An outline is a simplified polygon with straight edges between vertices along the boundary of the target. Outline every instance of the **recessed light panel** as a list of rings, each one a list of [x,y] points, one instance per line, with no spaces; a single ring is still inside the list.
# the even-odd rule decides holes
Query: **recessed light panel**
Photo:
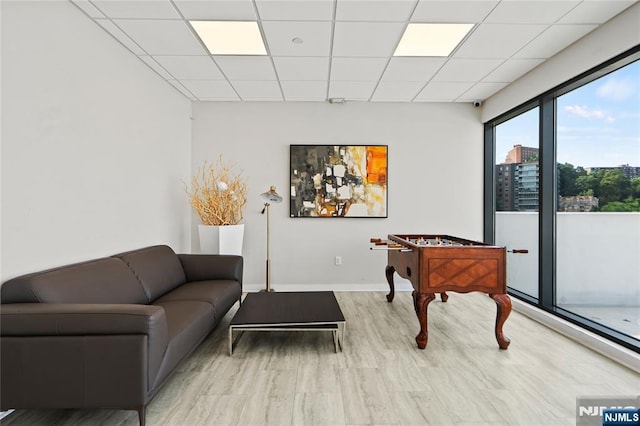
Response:
[[[266,55],[266,50],[257,22],[251,21],[189,21],[193,28],[204,43],[211,54],[216,55]]]
[[[449,56],[456,47],[464,38],[473,27],[473,24],[456,24],[434,23],[409,23],[393,56],[437,56],[435,57]]]

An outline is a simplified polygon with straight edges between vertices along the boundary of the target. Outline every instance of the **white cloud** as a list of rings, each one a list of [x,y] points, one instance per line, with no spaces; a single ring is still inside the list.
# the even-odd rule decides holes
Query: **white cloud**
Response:
[[[607,123],[612,123],[616,120],[614,117],[606,113],[605,111],[596,109],[597,110],[590,110],[587,106],[573,105],[568,105],[563,108],[571,114],[580,117],[590,119],[603,119]]]
[[[606,98],[615,101],[623,101],[632,97],[635,93],[637,88],[635,82],[629,78],[620,79],[613,76],[605,80],[605,82],[595,91],[599,97]]]

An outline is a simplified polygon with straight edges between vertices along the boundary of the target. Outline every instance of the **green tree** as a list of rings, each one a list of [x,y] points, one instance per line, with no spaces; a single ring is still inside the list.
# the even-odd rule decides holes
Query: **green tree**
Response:
[[[575,183],[576,188],[579,192],[579,195],[594,195],[598,193],[599,189],[599,183],[600,179],[597,176],[599,172],[588,174],[577,177]]]
[[[640,212],[640,198],[635,198],[629,197],[622,201],[616,201],[610,202],[600,208],[600,212]]]
[[[630,195],[635,198],[640,198],[640,177],[636,177],[632,179],[631,178],[629,186],[630,194]]]
[[[610,169],[595,173],[599,180],[598,189],[595,193],[600,201],[600,206],[602,207],[608,203],[624,200],[629,194],[629,180],[620,169]]]
[[[576,180],[579,176],[579,170],[575,168],[572,164],[568,163],[560,164],[559,162],[557,166],[558,172],[558,181],[559,179],[558,191],[560,196],[573,196],[578,195],[579,191],[576,185]],[[586,174],[582,168],[583,174],[587,175]]]

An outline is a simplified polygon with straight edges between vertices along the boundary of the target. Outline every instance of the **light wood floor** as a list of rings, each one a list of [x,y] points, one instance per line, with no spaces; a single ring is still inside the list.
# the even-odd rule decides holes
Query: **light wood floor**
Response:
[[[347,320],[345,351],[335,354],[330,332],[302,333],[244,333],[232,357],[227,352],[227,327],[235,307],[215,331],[179,369],[147,408],[147,425],[359,425],[363,424],[392,425],[575,425],[576,396],[637,395],[640,391],[639,375],[515,312],[507,320],[503,331],[513,341],[507,351],[499,350],[493,334],[495,304],[487,295],[451,293],[448,303],[432,302],[429,307],[429,343],[425,350],[418,350],[413,339],[419,329],[409,293],[398,293],[393,303],[387,303],[383,293],[335,293]],[[92,410],[20,410],[1,421],[5,425],[137,425],[137,414],[131,411]]]

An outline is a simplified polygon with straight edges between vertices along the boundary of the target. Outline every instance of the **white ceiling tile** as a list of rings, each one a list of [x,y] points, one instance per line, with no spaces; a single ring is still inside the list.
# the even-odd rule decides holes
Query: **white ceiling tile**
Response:
[[[166,80],[181,93],[188,98],[194,100],[196,99],[196,97],[182,85],[179,81],[173,80]]]
[[[596,25],[588,25],[554,25],[548,29],[521,50],[514,55],[514,58],[548,58],[552,56],[579,39],[597,27]]]
[[[113,21],[150,55],[203,55],[207,53],[204,50],[185,22],[181,21],[145,20],[118,20]]]
[[[266,21],[261,24],[264,31],[270,54],[274,56],[329,56],[331,37],[331,28],[332,26],[330,22],[288,22]],[[291,40],[298,38],[302,40],[302,43],[295,43]]]
[[[173,79],[174,77],[170,74],[155,61],[152,57],[148,56],[139,56],[139,60],[140,59],[156,72],[163,78],[167,80]]]
[[[256,100],[295,100],[324,102],[327,97],[343,97],[349,100],[415,102],[459,102],[485,98],[526,73],[625,9],[640,2],[629,0],[69,0],[86,15],[189,99],[227,101]],[[268,56],[211,56],[185,19],[250,21],[257,20],[267,46]],[[430,57],[392,57],[393,53],[408,22],[447,22],[476,24],[472,31],[455,51],[452,58]]]
[[[209,56],[154,56],[153,58],[172,75],[174,79],[186,79],[221,80],[225,79],[221,72]]]
[[[544,61],[543,59],[509,59],[497,68],[483,79],[484,82],[510,82],[514,81]]]
[[[265,82],[267,81],[232,81],[231,83],[238,93],[241,99],[247,101],[252,101],[257,100],[282,101],[283,99],[280,87],[277,81]]]
[[[549,26],[545,25],[490,24],[481,24],[455,52],[453,56],[456,58],[507,58],[511,56],[545,30]]]
[[[476,100],[483,100],[494,94],[509,84],[507,83],[486,83],[480,82],[475,85],[459,97],[462,99],[471,101]]]
[[[407,82],[396,81],[392,82],[381,82],[376,89],[371,101],[409,102],[422,90],[426,83],[422,82]]]
[[[201,80],[180,80],[181,84],[198,98],[205,98],[211,100],[238,100],[239,98],[231,86],[227,81]]]
[[[329,98],[343,98],[349,100],[368,100],[371,96],[376,86],[376,82],[367,82],[357,81],[353,82],[339,81],[331,81],[329,87]]]
[[[273,59],[279,79],[281,80],[298,81],[327,80],[329,69],[329,57],[274,57]]]
[[[172,19],[181,18],[175,9],[169,0],[130,0],[126,1],[118,0],[92,0],[93,5],[100,9],[105,15],[113,19],[126,18],[161,19]]]
[[[106,16],[102,12],[90,3],[89,0],[71,0],[73,4],[74,4],[82,10],[89,16],[92,18],[103,18]]]
[[[185,18],[192,20],[256,20],[256,15],[251,0],[174,0],[175,4]]]
[[[379,23],[357,22],[335,22],[333,56],[358,57],[388,57],[392,55],[401,37],[403,31],[405,27],[405,23]]]
[[[438,72],[431,81],[450,82],[475,82],[480,80],[500,65],[504,61],[499,59],[454,59],[449,60]]]
[[[333,81],[378,81],[386,66],[388,61],[386,58],[332,58],[330,79]]]
[[[326,100],[327,90],[327,81],[282,81],[281,83],[285,98],[285,100],[318,101],[322,101]]]
[[[256,0],[256,4],[261,20],[281,20],[304,21],[331,21],[333,17],[334,4],[334,0],[296,0],[292,1],[274,0]]]
[[[382,80],[386,82],[397,81],[418,81],[425,82],[431,79],[438,70],[446,62],[446,58],[431,58],[409,57],[393,57],[383,75]]]
[[[136,55],[146,55],[145,51],[139,46],[127,35],[111,21],[106,19],[99,19],[95,21],[115,38]]]
[[[416,97],[413,101],[452,101],[456,99],[473,85],[473,83],[462,83],[440,82],[430,82]]]
[[[624,10],[636,2],[635,0],[626,0],[622,1],[616,0],[600,0],[602,1],[589,0],[581,3],[560,19],[557,23],[566,24],[590,24],[595,23],[599,24],[604,23]]]
[[[222,71],[229,80],[235,80],[272,81],[276,80],[276,75],[269,57],[261,56],[215,56],[214,58]]]
[[[413,9],[418,0],[360,0],[356,1],[352,0],[337,0],[336,11],[336,21],[380,21],[391,22],[398,21],[403,22],[408,20]]]
[[[411,18],[411,22],[435,22],[458,23],[478,23],[482,21],[500,1],[495,0],[493,1],[455,1],[447,0],[445,1],[420,1]]]
[[[483,22],[490,23],[531,24],[535,23],[548,24],[554,23],[573,8],[581,2],[573,0],[556,0],[552,1],[501,1]]]

